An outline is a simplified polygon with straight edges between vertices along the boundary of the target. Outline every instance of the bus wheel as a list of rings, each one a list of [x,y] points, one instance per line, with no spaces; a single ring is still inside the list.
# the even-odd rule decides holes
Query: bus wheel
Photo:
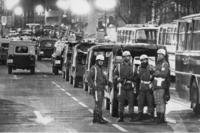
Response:
[[[199,101],[199,93],[197,83],[193,80],[191,87],[191,98],[192,96],[191,100],[192,98],[191,102],[191,106],[193,110],[194,113],[196,114],[200,114],[200,105],[198,101]]]
[[[110,112],[111,116],[116,117],[118,117],[118,100],[115,98],[111,100],[110,107]]]

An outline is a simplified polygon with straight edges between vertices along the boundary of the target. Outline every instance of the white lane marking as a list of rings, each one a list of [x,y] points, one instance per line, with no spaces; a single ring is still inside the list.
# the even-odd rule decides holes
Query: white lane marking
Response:
[[[65,92],[65,89],[61,88],[60,89]]]
[[[92,109],[88,109],[89,112],[93,113],[93,110]]]
[[[73,100],[77,102],[79,102],[77,98],[73,97],[72,98]]]
[[[88,106],[81,102],[78,102],[80,105],[86,108],[88,108]]]
[[[175,124],[177,123],[175,119],[167,118],[166,116],[166,121],[170,123]]]
[[[71,97],[72,95],[70,93],[66,92],[64,93]]]
[[[53,120],[54,122],[54,120],[52,117],[48,116],[43,117],[41,113],[38,111],[34,111],[34,113],[36,116],[36,117],[35,121],[40,124],[46,125],[52,122]]]
[[[128,132],[128,131],[117,124],[112,124],[113,126],[122,132]]]
[[[72,98],[73,100],[77,102],[82,106],[89,109],[87,110],[93,114],[93,109],[90,109],[88,106],[81,102],[75,97],[74,97],[69,93],[65,91],[65,95],[66,94]],[[112,126],[113,126],[122,132],[129,132],[127,130],[117,124],[112,124]],[[56,82],[52,81],[53,85],[54,83],[58,88],[63,89],[62,87],[58,87],[59,86]],[[110,123],[111,123],[111,121],[104,117],[104,119]]]

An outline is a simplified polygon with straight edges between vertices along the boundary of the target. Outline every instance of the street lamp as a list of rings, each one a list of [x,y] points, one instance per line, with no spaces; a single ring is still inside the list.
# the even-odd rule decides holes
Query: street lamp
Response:
[[[23,11],[22,7],[16,7],[14,10],[15,15],[19,16],[23,15]]]
[[[104,28],[105,32],[105,36],[107,36],[107,11],[111,10],[116,7],[117,3],[117,1],[115,0],[96,0],[95,3],[95,4],[99,9],[104,11],[105,13],[105,30]]]
[[[37,5],[35,8],[35,10],[39,16],[40,15],[43,14],[44,10],[44,7],[41,5]]]
[[[14,10],[14,14],[17,16],[23,16],[23,11],[22,7],[16,7]],[[21,27],[23,28],[23,18],[20,17],[21,21],[20,19],[21,23]]]
[[[89,3],[85,0],[71,0],[70,8],[73,13],[77,15],[84,15],[89,13],[90,11],[90,7]]]
[[[5,0],[5,6],[7,10],[11,10],[18,4],[20,0]]]
[[[70,0],[58,0],[56,3],[57,7],[61,8],[63,10],[67,10],[69,8],[70,4]]]

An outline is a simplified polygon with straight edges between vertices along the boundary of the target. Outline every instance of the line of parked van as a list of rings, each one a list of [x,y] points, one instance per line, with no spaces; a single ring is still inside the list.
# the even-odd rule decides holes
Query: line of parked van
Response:
[[[105,92],[105,101],[106,109],[110,110],[110,114],[113,116],[117,116],[118,115],[118,111],[117,86],[115,81],[114,80],[113,76],[113,72],[118,63],[122,63],[122,52],[126,50],[130,51],[130,52],[132,56],[132,62],[134,65],[134,67],[138,67],[139,57],[139,56],[143,54],[147,54],[149,57],[149,63],[155,66],[157,55],[157,50],[160,48],[166,48],[163,46],[157,46],[156,44],[152,44],[140,43],[136,45],[125,45],[117,43],[87,43],[83,42],[85,43],[68,43],[63,54],[63,61],[62,68],[63,78],[75,87],[80,87],[84,89],[86,91],[91,94],[91,89],[88,85],[87,77],[90,70],[91,66],[95,64],[95,60],[96,56],[100,54],[104,55],[105,59],[105,61],[103,67],[103,71],[106,75],[108,80],[109,80],[110,88],[106,91]],[[139,85],[137,85],[137,86],[134,91],[134,92],[136,96],[138,95]],[[134,99],[135,106],[137,106],[137,99]]]

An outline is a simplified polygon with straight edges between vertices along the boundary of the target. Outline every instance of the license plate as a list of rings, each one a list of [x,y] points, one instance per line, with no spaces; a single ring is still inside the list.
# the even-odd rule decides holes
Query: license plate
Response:
[[[8,63],[13,63],[13,60],[12,59],[8,59],[7,62]]]
[[[42,51],[40,51],[40,54],[44,54],[44,52]]]
[[[55,64],[61,64],[61,61],[59,60],[55,60]]]

